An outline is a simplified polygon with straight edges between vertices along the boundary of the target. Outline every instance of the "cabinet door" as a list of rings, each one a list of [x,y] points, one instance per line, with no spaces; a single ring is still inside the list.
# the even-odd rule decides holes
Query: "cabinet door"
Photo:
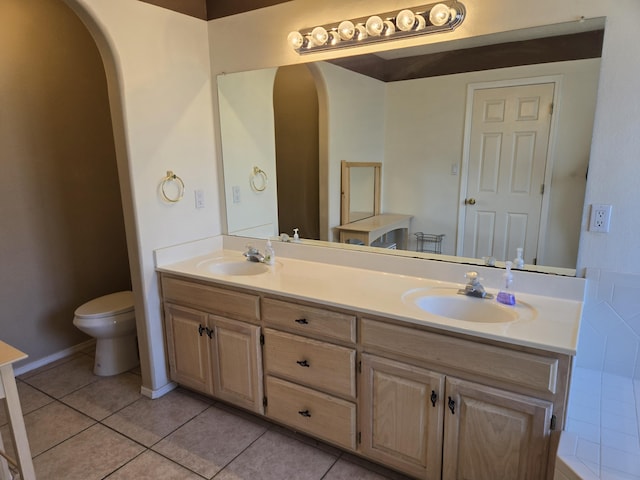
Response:
[[[552,411],[552,403],[534,398],[515,394],[457,379],[447,378],[446,385],[445,439],[443,457],[443,480],[462,480],[521,479],[539,480],[545,478],[548,458],[550,426]]]
[[[439,479],[441,474],[441,453],[444,405],[442,395],[444,391],[444,376],[440,374],[386,359],[362,354],[362,401],[361,406],[362,452],[371,458],[420,478]]]
[[[211,361],[210,354],[210,342],[207,332],[207,314],[196,310],[170,304],[166,304],[165,311],[166,336],[171,380],[200,392],[209,394],[213,394],[210,365]]]
[[[214,395],[219,398],[259,413],[264,413],[263,401],[262,366],[260,340],[260,327],[216,316],[210,315],[210,324],[212,328]]]

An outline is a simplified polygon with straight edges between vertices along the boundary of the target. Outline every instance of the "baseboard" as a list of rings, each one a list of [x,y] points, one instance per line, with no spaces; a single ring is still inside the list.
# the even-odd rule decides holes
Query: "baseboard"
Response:
[[[141,394],[151,399],[159,398],[163,396],[173,390],[178,386],[175,382],[171,382],[155,390],[147,388],[143,386],[141,388]]]
[[[95,339],[90,339],[84,342],[60,351],[32,362],[29,362],[14,369],[14,375],[17,376],[22,375],[36,369],[47,365],[61,359],[82,351],[95,345],[96,341]]]

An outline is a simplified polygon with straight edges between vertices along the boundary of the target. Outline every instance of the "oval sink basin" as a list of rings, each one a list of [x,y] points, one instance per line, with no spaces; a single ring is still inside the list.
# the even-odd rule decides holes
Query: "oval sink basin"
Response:
[[[269,266],[265,264],[256,262],[252,262],[245,260],[235,260],[215,259],[205,261],[198,264],[198,268],[202,268],[214,274],[225,275],[243,276],[250,275],[257,275],[265,273],[269,271]]]
[[[515,321],[518,317],[516,311],[496,303],[494,300],[481,299],[459,295],[455,296],[426,296],[418,298],[415,303],[418,307],[427,312],[442,316],[459,320],[487,323],[499,323]]]
[[[495,299],[484,299],[458,294],[457,289],[436,287],[409,291],[403,295],[403,301],[408,304],[412,304],[424,311],[439,316],[462,321],[481,323],[508,323],[516,320],[531,319],[535,317],[535,310],[528,304],[519,301],[515,306],[509,306],[498,303]]]

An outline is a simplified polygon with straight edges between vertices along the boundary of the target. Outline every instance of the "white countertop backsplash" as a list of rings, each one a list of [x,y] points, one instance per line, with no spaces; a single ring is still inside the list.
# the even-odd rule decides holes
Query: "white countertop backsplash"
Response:
[[[285,295],[289,297],[391,318],[403,321],[510,343],[574,355],[577,347],[577,341],[586,281],[579,278],[515,271],[512,290],[519,301],[532,305],[537,311],[536,318],[505,323],[479,323],[450,319],[425,312],[413,304],[403,302],[402,295],[413,289],[447,286],[455,288],[465,285],[464,274],[470,270],[478,271],[487,292],[496,293],[502,284],[504,269],[402,257],[368,252],[356,249],[326,247],[315,244],[274,242],[277,263],[264,274],[238,276],[215,274],[201,267],[202,262],[222,256],[244,262],[242,254],[249,242],[263,252],[265,241],[238,237],[218,236],[155,251],[156,266],[159,271],[178,274],[201,280],[211,280],[231,286],[243,287],[266,293]]]

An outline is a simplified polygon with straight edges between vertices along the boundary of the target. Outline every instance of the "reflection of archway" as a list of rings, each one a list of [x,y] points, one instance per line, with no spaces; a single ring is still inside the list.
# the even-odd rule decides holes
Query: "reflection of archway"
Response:
[[[290,233],[297,227],[304,238],[320,239],[319,172],[319,118],[318,95],[314,79],[305,65],[296,65],[279,68],[275,76],[273,97],[274,115],[278,204],[278,222],[280,231]]]

